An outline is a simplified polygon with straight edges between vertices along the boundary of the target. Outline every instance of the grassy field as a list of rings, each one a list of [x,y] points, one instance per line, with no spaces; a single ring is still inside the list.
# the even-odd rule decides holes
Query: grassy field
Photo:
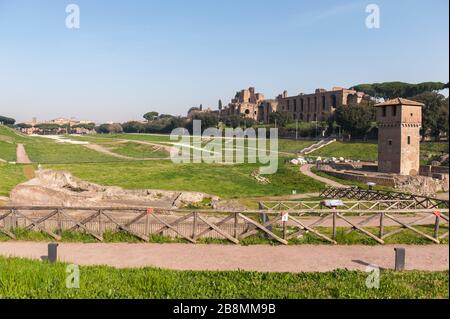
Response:
[[[368,189],[368,188],[367,184],[362,182],[350,180],[342,179],[331,175],[319,170],[315,167],[312,167],[311,170],[313,173],[319,176],[335,181],[344,185],[352,186],[356,186],[363,189]],[[376,190],[387,191],[395,191],[393,188],[385,186],[377,185],[372,189]]]
[[[6,140],[1,140],[0,138],[0,159],[2,159],[9,162],[13,162],[16,161],[16,144],[10,141]]]
[[[421,151],[432,154],[440,155],[442,153],[449,153],[449,143],[447,142],[423,142],[425,143],[421,143]]]
[[[316,151],[310,154],[311,156],[332,157],[343,157],[347,159],[370,161],[376,161],[378,158],[378,144],[375,142],[335,142]],[[449,145],[445,142],[425,142],[420,144],[421,150],[421,157],[426,158],[429,156],[435,156],[440,155],[443,153],[449,153]],[[421,163],[426,164],[426,160]]]
[[[59,170],[68,170],[76,176],[85,180],[104,185],[119,186],[129,189],[140,189],[144,188],[185,191],[198,191],[212,194],[227,198],[251,196],[268,196],[292,194],[293,189],[298,193],[317,192],[324,187],[324,185],[300,173],[298,167],[280,162],[278,172],[273,175],[267,175],[271,183],[265,185],[257,182],[250,174],[259,168],[258,164],[225,165],[213,164],[174,164],[170,161],[162,161],[118,163],[50,165],[44,167]]]
[[[88,141],[93,143],[102,144],[106,144],[111,141],[124,140],[129,140],[136,141],[147,142],[166,145],[171,145],[179,141],[171,141],[169,135],[136,134],[103,134],[103,135],[76,137],[69,136],[70,138],[79,140]],[[315,141],[298,140],[284,139],[278,139],[278,148],[279,152],[291,153],[294,154],[311,145],[315,143]],[[232,145],[228,143],[229,139],[223,139],[223,145],[226,147]],[[203,147],[209,141],[205,140],[202,143]],[[245,149],[248,145],[248,142],[246,140],[244,146]]]
[[[17,185],[27,180],[26,166],[13,165],[0,163],[0,196],[8,196],[10,191]]]
[[[4,142],[0,146],[0,158],[7,157],[6,160],[15,159],[15,148],[18,143],[24,144],[25,148],[30,159],[34,163],[61,163],[94,162],[105,162],[118,161],[119,159],[90,150],[81,145],[62,144],[46,138],[25,136],[17,133],[11,129],[0,125],[0,142]],[[4,150],[3,148],[5,141],[9,146]]]
[[[398,273],[390,271],[381,271],[380,289],[368,289],[365,284],[368,274],[363,272],[341,270],[327,273],[266,273],[235,271],[222,272],[200,271],[175,271],[152,268],[132,269],[118,269],[102,266],[80,266],[80,289],[66,289],[66,264],[61,263],[51,264],[44,262],[13,258],[0,258],[0,298],[20,298],[24,299],[35,298],[93,298],[122,299],[136,298],[155,299],[166,299],[177,298],[181,299],[232,298],[258,299],[269,298],[279,299],[292,298],[304,299],[309,298],[448,298],[449,272],[428,272],[410,271]]]
[[[24,144],[26,150],[32,163],[42,163],[40,164],[49,163],[81,163],[88,162],[86,163],[99,162],[112,162],[123,161],[123,159],[119,159],[112,156],[102,154],[98,152],[88,149],[81,145],[77,145],[56,143],[53,141],[42,138],[35,137]]]
[[[371,142],[364,143],[360,142],[335,142],[318,150],[308,155],[314,156],[329,157],[337,157],[335,158],[343,157],[346,159],[360,160],[371,161],[376,161],[378,157],[378,144]]]

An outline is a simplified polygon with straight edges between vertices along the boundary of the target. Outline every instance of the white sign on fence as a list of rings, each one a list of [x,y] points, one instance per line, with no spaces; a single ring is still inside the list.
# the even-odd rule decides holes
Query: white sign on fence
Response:
[[[282,212],[281,214],[281,218],[282,222],[288,222],[289,218],[289,213],[287,212]]]

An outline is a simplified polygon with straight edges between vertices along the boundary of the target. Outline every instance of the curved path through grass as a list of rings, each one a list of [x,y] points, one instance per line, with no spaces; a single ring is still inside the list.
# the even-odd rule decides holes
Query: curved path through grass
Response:
[[[300,172],[305,175],[325,184],[329,186],[336,187],[342,187],[340,188],[349,187],[344,185],[330,179],[316,175],[310,169],[316,165],[310,164],[305,164],[300,167]]]

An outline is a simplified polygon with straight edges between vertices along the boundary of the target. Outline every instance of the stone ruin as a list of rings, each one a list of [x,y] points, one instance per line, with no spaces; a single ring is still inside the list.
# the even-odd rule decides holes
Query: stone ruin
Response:
[[[148,189],[136,190],[128,190],[118,187],[103,186],[81,180],[70,173],[65,171],[39,170],[35,172],[36,177],[18,186],[10,193],[9,205],[20,206],[54,206],[77,207],[152,207],[173,209],[183,207],[192,204],[197,204],[202,202],[206,199],[210,199],[212,203],[219,203],[219,197],[199,192],[187,192],[169,191]]]
[[[344,179],[356,181],[364,183],[371,182],[381,185],[391,187],[399,191],[424,196],[433,196],[440,192],[449,192],[449,174],[447,173],[428,175],[414,175],[416,176],[382,173],[377,173],[377,164],[363,163],[329,163],[325,164],[321,163],[317,163],[317,168],[321,171],[333,176]]]

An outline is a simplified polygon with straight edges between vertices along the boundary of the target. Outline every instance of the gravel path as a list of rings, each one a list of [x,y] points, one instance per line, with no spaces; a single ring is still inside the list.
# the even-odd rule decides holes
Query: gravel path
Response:
[[[23,144],[17,144],[16,155],[16,163],[21,164],[30,164],[31,162],[27,154]]]
[[[406,247],[406,270],[444,271],[449,269],[449,245],[435,245],[413,246],[404,245],[366,246],[359,245],[351,246],[314,245],[280,246],[261,245],[249,246],[216,245],[164,244],[100,244],[61,243],[58,248],[59,260],[84,265],[108,265],[119,268],[135,268],[147,266],[180,270],[240,270],[270,272],[325,272],[337,269],[364,270],[368,264],[374,264],[387,269],[394,268],[394,247]],[[47,244],[35,242],[6,242],[0,244],[0,255],[38,259],[47,254]]]
[[[316,180],[326,184],[326,185],[334,187],[348,187],[344,185],[334,181],[317,175],[312,172],[311,173],[311,168],[316,165],[312,164],[305,164],[300,167],[300,172],[305,175],[310,177]]]

